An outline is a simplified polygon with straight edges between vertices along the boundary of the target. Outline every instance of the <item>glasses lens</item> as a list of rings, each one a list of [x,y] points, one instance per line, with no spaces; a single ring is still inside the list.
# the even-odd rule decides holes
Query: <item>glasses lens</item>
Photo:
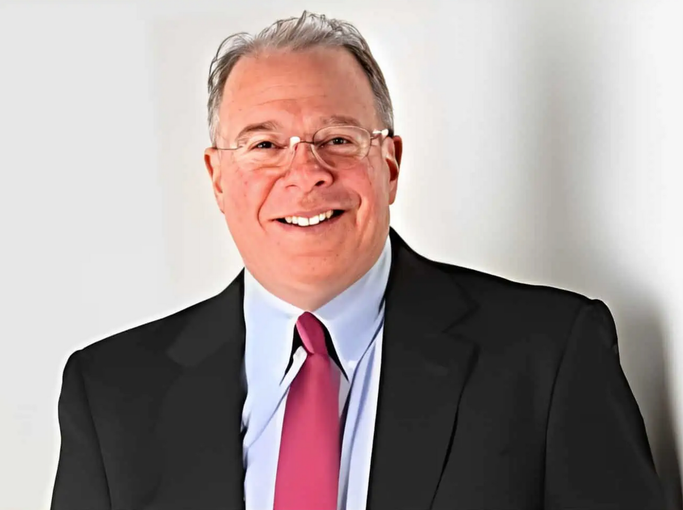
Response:
[[[340,127],[332,126],[319,130],[314,136],[313,141],[315,150],[320,159],[333,168],[342,168],[354,165],[361,159],[367,155],[371,140],[370,134],[363,129],[351,126]]]
[[[236,162],[245,169],[252,169],[272,167],[278,166],[284,159],[288,151],[289,145],[289,139],[280,133],[272,133],[264,132],[249,135],[236,141],[237,149],[234,154]]]

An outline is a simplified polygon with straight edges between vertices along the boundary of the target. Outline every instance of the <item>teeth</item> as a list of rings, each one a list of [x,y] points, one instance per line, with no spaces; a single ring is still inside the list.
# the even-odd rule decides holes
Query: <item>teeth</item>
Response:
[[[287,216],[284,218],[287,223],[296,225],[304,227],[309,226],[315,225],[328,219],[333,215],[333,210],[328,211],[309,218],[303,217],[291,216]]]

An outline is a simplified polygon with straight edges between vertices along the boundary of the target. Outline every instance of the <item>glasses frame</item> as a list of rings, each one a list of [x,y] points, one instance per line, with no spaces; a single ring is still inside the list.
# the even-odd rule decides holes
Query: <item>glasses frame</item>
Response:
[[[296,146],[301,143],[309,144],[312,152],[317,162],[326,169],[333,170],[339,169],[327,164],[318,153],[316,147],[316,143],[312,140],[304,140],[297,136],[290,136],[289,143],[287,149],[289,156],[285,164],[284,162],[277,165],[273,165],[272,168],[289,167],[294,157]],[[327,126],[318,130],[313,134],[312,139],[315,139],[316,135],[322,130],[336,127],[341,128],[348,128],[359,129],[366,132],[370,137],[370,141],[367,146],[366,153],[356,158],[360,161],[368,155],[373,141],[379,137],[388,138],[393,137],[393,131],[387,128],[380,130],[369,131],[359,126],[351,125],[341,125],[339,126]],[[213,149],[220,151],[235,151],[240,149],[244,146],[222,148],[224,147],[213,146]]]

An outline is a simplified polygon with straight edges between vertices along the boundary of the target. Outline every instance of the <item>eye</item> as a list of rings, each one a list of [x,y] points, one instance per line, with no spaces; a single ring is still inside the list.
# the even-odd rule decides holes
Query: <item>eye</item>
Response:
[[[279,149],[283,148],[282,144],[273,139],[267,138],[258,138],[247,141],[244,145],[244,148],[248,151],[267,151]]]
[[[341,145],[345,144],[354,143],[353,142],[343,137],[339,136],[337,136],[326,141],[323,145]]]
[[[352,139],[344,136],[334,136],[334,135],[319,143],[318,146],[320,148],[334,149],[339,148],[346,146],[352,146],[357,143]]]

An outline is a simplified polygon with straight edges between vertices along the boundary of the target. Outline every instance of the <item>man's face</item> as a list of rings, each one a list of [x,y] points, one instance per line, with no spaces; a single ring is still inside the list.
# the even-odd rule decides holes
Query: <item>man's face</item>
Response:
[[[383,248],[389,226],[389,206],[395,199],[401,150],[401,139],[374,139],[367,157],[342,170],[331,170],[320,165],[313,155],[309,144],[298,144],[291,164],[281,168],[254,169],[241,167],[233,152],[207,149],[205,159],[212,181],[215,196],[246,267],[269,290],[277,294],[283,287],[305,291],[326,286],[342,290],[362,276],[377,259]],[[227,79],[219,112],[217,147],[233,147],[237,136],[247,125],[272,123],[278,132],[308,140],[333,117],[346,117],[371,132],[385,127],[379,122],[369,81],[353,56],[342,48],[315,48],[299,52],[279,51],[240,59]],[[282,222],[286,216],[310,216],[330,210],[343,212],[314,226],[299,226]]]

